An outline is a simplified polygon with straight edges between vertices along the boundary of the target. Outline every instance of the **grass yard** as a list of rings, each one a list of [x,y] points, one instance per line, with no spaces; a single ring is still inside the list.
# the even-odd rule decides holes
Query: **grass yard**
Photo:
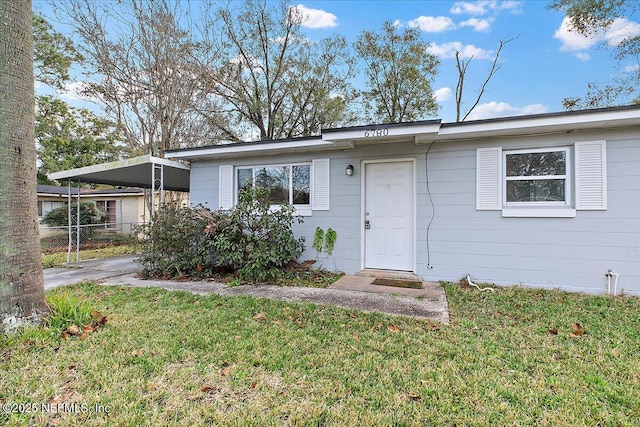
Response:
[[[96,258],[105,258],[127,254],[133,254],[139,252],[139,246],[135,244],[124,244],[122,245],[114,245],[101,248],[81,250],[79,253],[81,261]],[[67,262],[67,252],[43,253],[42,256],[42,260],[43,268],[49,268],[57,266]],[[76,252],[74,251],[71,255],[71,261],[76,262]]]
[[[350,311],[342,309],[238,297],[201,296],[155,289],[104,287],[88,284],[50,291],[48,298],[65,299],[65,293],[81,298],[108,317],[108,322],[83,339],[77,336],[61,339],[59,332],[36,329],[0,341],[0,402],[4,404],[42,404],[47,402],[86,405],[87,411],[47,413],[0,414],[1,425],[104,425],[125,426],[267,425],[317,426],[321,425],[372,426],[382,425],[547,426],[637,426],[640,419],[640,298],[612,298],[513,288],[499,290],[493,294],[446,284],[451,314],[451,327],[426,321]],[[96,404],[110,411],[95,413]]]

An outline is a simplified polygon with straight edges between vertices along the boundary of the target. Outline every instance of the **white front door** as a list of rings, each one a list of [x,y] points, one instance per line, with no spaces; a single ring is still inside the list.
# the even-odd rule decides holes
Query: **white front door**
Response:
[[[397,162],[371,163],[365,163],[365,210],[364,214],[365,224],[364,230],[365,248],[364,263],[366,268],[413,271],[414,267],[414,194],[413,161],[399,161]]]

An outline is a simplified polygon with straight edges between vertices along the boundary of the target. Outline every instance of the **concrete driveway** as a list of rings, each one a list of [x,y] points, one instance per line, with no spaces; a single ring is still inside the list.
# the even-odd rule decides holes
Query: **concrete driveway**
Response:
[[[181,290],[203,295],[214,294],[229,296],[247,295],[255,297],[294,302],[304,302],[335,306],[362,311],[368,311],[427,319],[449,324],[448,307],[444,290],[438,283],[424,282],[422,292],[416,293],[415,289],[390,288],[362,283],[363,277],[344,276],[341,283],[347,282],[345,286],[331,287],[327,289],[262,285],[257,286],[249,285],[229,287],[222,283],[211,281],[142,280],[135,276],[141,270],[134,256],[127,255],[113,258],[83,261],[69,264],[64,267],[45,269],[44,274],[45,289],[52,289],[61,286],[79,283],[85,281],[92,281],[105,285],[141,287],[158,287],[168,290]]]
[[[74,284],[86,281],[92,281],[101,282],[123,276],[133,276],[142,269],[135,260],[136,257],[131,255],[126,255],[117,257],[82,261],[67,264],[63,267],[43,269],[45,288],[46,291],[60,286]]]

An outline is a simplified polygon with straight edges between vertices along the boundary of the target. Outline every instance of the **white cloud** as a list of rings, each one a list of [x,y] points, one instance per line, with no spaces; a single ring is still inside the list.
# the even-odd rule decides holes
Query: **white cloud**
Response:
[[[522,12],[522,1],[508,0],[500,2],[496,0],[481,0],[474,2],[463,1],[454,3],[454,4],[450,10],[451,13],[456,14],[467,14],[475,16],[484,15],[491,11],[498,12],[503,11],[507,11],[513,14],[518,14]]]
[[[538,114],[545,113],[549,110],[544,104],[532,104],[521,107],[515,107],[503,102],[497,102],[493,101],[488,103],[480,104],[472,111],[467,120],[477,120],[500,117],[519,115]]]
[[[313,29],[326,28],[332,28],[338,26],[337,17],[333,14],[320,9],[314,9],[305,7],[303,4],[298,4],[295,8],[301,15],[303,19],[301,25],[305,27]]]
[[[623,18],[616,18],[607,29],[595,33],[588,36],[583,36],[574,29],[569,18],[565,16],[558,30],[555,32],[553,37],[561,41],[562,44],[560,48],[561,51],[576,51],[589,49],[595,44],[601,41],[605,41],[609,47],[613,47],[617,46],[624,40],[629,37],[634,37],[640,35],[640,23]]]
[[[575,55],[577,59],[581,60],[582,61],[589,61],[591,58],[589,54],[590,53],[582,52],[577,52]]]
[[[454,91],[451,88],[447,87],[443,87],[434,91],[434,96],[436,100],[437,101],[441,102],[450,100]]]
[[[626,73],[630,73],[637,72],[639,69],[640,71],[640,66],[637,64],[633,65],[628,65],[624,67],[623,71]]]
[[[80,81],[76,82],[67,83],[63,89],[56,90],[59,94],[61,99],[66,100],[74,101],[81,100],[91,100],[91,98],[83,94],[83,92],[87,87],[89,83]]]
[[[483,15],[487,13],[487,7],[488,1],[484,1],[470,2],[463,1],[454,3],[454,4],[450,10],[451,13],[458,14]]]
[[[634,37],[640,35],[640,23],[632,21],[625,18],[616,18],[612,23],[603,36],[603,39],[606,40],[608,45],[612,47],[618,46],[625,38]]]
[[[451,19],[452,18],[441,16],[436,17],[428,16],[421,16],[417,18],[408,22],[408,26],[412,28],[418,28],[422,31],[432,33],[437,33],[455,29],[455,25]]]
[[[493,19],[489,18],[490,19],[483,19],[471,18],[467,20],[460,23],[460,27],[472,27],[476,31],[488,31],[492,23]]]
[[[396,19],[393,23],[392,25],[395,27],[402,27],[402,24],[400,20],[398,19]]]
[[[455,53],[460,52],[460,58],[468,58],[472,57],[476,59],[491,59],[493,55],[491,51],[482,49],[472,45],[464,45],[460,42],[457,41],[453,42],[448,42],[441,45],[434,43],[427,48],[427,52],[437,56],[443,59],[455,58]]]
[[[584,50],[589,48],[597,42],[597,38],[583,36],[573,29],[573,25],[568,17],[565,17],[562,22],[558,30],[554,34],[553,38],[560,40],[562,44],[560,48],[561,51],[567,51]]]

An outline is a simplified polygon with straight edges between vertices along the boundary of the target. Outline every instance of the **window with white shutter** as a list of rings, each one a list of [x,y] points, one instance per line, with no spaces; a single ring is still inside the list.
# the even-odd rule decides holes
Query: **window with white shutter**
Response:
[[[219,209],[227,210],[233,207],[234,199],[234,169],[232,165],[223,165],[219,167]]]
[[[476,210],[498,210],[502,209],[502,150],[499,146],[489,148],[477,148],[476,159]]]
[[[312,210],[330,210],[330,159],[316,159],[312,161],[312,190],[311,188],[312,196]]]
[[[607,198],[606,141],[585,141],[585,142],[575,142],[576,172],[576,209],[581,210],[607,210]]]

